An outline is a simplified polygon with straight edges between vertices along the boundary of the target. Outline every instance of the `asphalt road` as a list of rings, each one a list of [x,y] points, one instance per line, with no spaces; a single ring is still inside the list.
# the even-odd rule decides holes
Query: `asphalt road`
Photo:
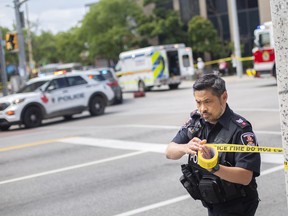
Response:
[[[196,109],[191,87],[193,83],[188,81],[182,84],[178,90],[170,91],[166,88],[158,88],[148,93],[142,98],[134,98],[131,93],[124,94],[124,104],[108,107],[104,116],[90,117],[88,112],[78,116],[71,121],[65,121],[60,118],[47,121],[42,127],[27,130],[14,125],[9,132],[0,132],[0,195],[0,216],[6,216],[92,216],[126,216],[130,215],[149,216],[168,216],[207,215],[207,211],[199,201],[194,201],[186,192],[178,180],[181,175],[180,165],[187,161],[186,157],[178,161],[167,160],[163,153],[166,146],[174,136],[179,128],[188,118],[191,111]],[[236,77],[227,77],[228,103],[234,111],[244,116],[252,123],[260,145],[265,146],[282,147],[281,140],[279,112],[279,106],[276,83],[273,78],[257,79],[246,77],[240,79]],[[283,159],[281,155],[262,154],[261,176],[257,179],[261,201],[256,215],[271,215],[284,216],[288,215],[283,164]]]

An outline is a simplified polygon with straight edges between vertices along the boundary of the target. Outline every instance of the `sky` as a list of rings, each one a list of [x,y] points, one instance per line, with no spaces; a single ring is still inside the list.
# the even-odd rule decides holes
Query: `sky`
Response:
[[[99,0],[29,0],[20,5],[20,11],[23,11],[25,15],[25,20],[27,17],[27,8],[28,10],[28,17],[31,23],[37,23],[38,28],[31,29],[31,31],[36,32],[41,32],[41,30],[53,32],[55,34],[61,32],[66,31],[72,27],[77,26],[87,12],[89,8],[86,6]],[[7,27],[11,30],[13,30],[13,24],[15,24],[15,19],[14,0],[0,0],[0,27]],[[20,2],[24,0],[19,0]]]

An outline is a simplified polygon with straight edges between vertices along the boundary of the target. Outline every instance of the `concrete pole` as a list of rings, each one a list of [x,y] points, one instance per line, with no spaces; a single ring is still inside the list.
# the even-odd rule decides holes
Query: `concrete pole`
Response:
[[[231,2],[231,11],[233,26],[233,33],[234,43],[235,55],[237,64],[236,67],[237,71],[237,75],[240,79],[241,78],[243,74],[243,70],[242,61],[240,61],[241,57],[241,52],[240,41],[239,30],[238,17],[236,5],[236,1],[234,0],[230,0]]]
[[[18,36],[19,55],[19,70],[21,77],[22,75],[22,80],[20,80],[24,82],[27,81],[28,75],[27,77],[26,67],[26,63],[25,48],[24,37],[21,25],[20,16],[20,10],[19,12],[20,7],[23,2],[19,3],[19,0],[14,0],[15,13],[16,21],[16,28]]]
[[[31,34],[30,25],[28,9],[28,3],[26,3],[26,16],[27,30],[27,34],[28,50],[29,66],[29,74],[33,75],[32,74],[32,73],[35,67],[33,56],[32,43]]]
[[[7,80],[6,67],[5,59],[4,44],[2,42],[2,32],[0,27],[0,58],[1,72],[2,84],[2,88],[3,96],[4,96],[8,95]]]
[[[288,73],[288,42],[287,38],[288,32],[288,16],[287,18],[288,11],[288,7],[287,0],[270,0],[271,11],[273,27],[274,37],[276,67],[278,94],[280,112],[280,116],[282,137],[282,143],[284,151],[284,160],[286,192],[287,205],[288,207],[288,123],[287,125],[288,119],[288,91],[287,87]]]

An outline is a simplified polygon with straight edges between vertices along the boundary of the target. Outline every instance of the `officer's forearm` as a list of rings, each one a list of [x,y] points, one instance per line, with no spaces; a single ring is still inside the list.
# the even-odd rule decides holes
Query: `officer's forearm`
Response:
[[[244,185],[248,185],[251,181],[253,176],[253,172],[249,170],[243,169],[245,168],[235,167],[229,167],[222,165],[220,165],[220,169],[216,172],[214,174],[227,181]]]
[[[165,155],[166,153],[166,158],[176,160],[181,158],[185,153],[184,145],[175,143],[174,142],[170,142],[172,143],[169,143],[166,149]]]

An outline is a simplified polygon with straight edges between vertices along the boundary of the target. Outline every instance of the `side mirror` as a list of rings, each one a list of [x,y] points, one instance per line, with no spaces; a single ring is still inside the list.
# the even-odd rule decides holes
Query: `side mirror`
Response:
[[[49,88],[45,89],[49,92],[53,91],[55,88],[55,86],[51,85],[47,87]]]
[[[40,92],[44,92],[44,90],[41,86],[39,89]]]

